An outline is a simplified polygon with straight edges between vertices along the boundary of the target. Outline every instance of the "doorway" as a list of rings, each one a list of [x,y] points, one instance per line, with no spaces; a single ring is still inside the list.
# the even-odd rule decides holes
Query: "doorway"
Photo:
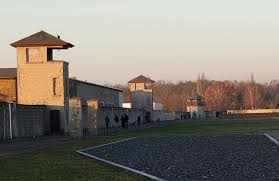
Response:
[[[50,110],[50,129],[51,133],[59,133],[60,131],[60,111],[58,110]]]

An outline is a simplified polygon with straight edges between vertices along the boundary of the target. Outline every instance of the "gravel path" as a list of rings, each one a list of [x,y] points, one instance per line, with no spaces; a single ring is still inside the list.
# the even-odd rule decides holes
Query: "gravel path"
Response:
[[[167,180],[245,180],[279,180],[279,147],[264,136],[260,135],[242,135],[240,136],[203,136],[181,137],[167,137],[139,138],[111,145],[101,147],[85,151],[85,152],[104,159],[154,175]]]

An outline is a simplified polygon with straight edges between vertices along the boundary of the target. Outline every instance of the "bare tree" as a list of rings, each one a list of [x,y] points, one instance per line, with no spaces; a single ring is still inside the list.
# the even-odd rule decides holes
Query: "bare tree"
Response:
[[[173,86],[171,82],[161,81],[159,81],[153,85],[153,92],[154,100],[155,102],[159,102],[163,104],[163,108],[167,110],[171,109],[170,108],[170,98],[173,93],[172,88],[173,90]]]
[[[244,96],[245,108],[248,109],[253,109],[260,108],[262,104],[263,98],[263,90],[261,85],[255,82],[253,74],[251,76],[251,80],[249,80],[244,89]]]
[[[205,92],[205,95],[206,105],[209,110],[225,110],[235,108],[236,104],[237,96],[237,89],[234,83],[227,81],[221,82],[223,81],[213,81],[212,83]]]
[[[241,109],[272,108],[279,108],[279,80],[273,80],[268,83],[257,83],[254,79],[253,73],[249,81],[212,81],[205,78],[204,74],[200,74],[196,82],[192,81],[180,81],[176,83],[169,81],[163,81],[163,80],[156,82],[153,86],[153,98],[154,102],[162,103],[165,110],[172,111],[186,111],[186,107],[185,103],[187,98],[193,94],[191,93],[198,93],[206,99],[207,107],[211,110]],[[123,90],[124,98],[124,102],[130,102],[130,91],[127,84],[122,85],[118,84],[112,87],[118,88]]]
[[[204,96],[204,94],[210,83],[211,82],[207,79],[206,78],[204,73],[200,73],[202,74],[199,74],[196,82],[196,86],[197,94],[202,95],[200,96]]]

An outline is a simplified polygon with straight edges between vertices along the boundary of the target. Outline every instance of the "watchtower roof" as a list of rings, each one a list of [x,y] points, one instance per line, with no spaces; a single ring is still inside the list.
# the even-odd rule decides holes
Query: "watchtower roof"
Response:
[[[142,75],[141,75],[137,77],[136,78],[129,81],[128,83],[153,83],[156,81],[149,79],[151,78],[148,78]]]
[[[15,42],[11,44],[10,45],[16,48],[17,47],[29,47],[40,46],[44,46],[60,48],[65,49],[74,47],[74,45],[63,40],[50,34],[45,32],[46,31],[41,31]]]

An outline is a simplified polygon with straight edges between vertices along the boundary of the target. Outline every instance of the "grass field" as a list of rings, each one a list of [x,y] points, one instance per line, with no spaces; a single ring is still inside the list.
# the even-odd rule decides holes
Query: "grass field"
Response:
[[[279,118],[257,118],[253,119],[232,119],[228,120],[224,119],[216,120],[197,120],[174,123],[167,126],[136,131],[131,131],[126,134],[112,137],[100,137],[87,140],[78,140],[73,142],[42,149],[35,150],[31,152],[8,156],[4,156],[0,157],[0,181],[11,180],[41,180],[95,180],[119,180],[123,181],[130,180],[146,180],[145,178],[123,171],[119,169],[82,156],[75,152],[77,150],[131,137],[150,136],[167,136],[190,135],[211,135],[234,134],[252,134],[265,132],[268,130],[279,130]]]

